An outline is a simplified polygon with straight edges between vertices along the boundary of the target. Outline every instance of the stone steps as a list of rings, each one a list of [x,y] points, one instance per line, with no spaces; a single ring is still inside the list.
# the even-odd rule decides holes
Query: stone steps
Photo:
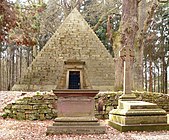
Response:
[[[96,126],[92,125],[88,126],[90,125],[84,126],[85,125],[78,126],[80,125],[76,126],[78,125],[74,126],[67,125],[65,126],[49,126],[47,130],[46,135],[55,134],[104,134],[105,132],[105,126]]]

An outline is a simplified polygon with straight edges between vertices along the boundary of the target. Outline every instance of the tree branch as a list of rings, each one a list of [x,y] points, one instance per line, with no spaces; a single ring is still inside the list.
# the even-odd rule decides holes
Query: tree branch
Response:
[[[103,21],[104,17],[107,16],[112,12],[118,9],[118,7],[114,7],[116,8],[111,9],[107,12],[101,16],[97,23],[93,28],[93,29],[95,32]]]

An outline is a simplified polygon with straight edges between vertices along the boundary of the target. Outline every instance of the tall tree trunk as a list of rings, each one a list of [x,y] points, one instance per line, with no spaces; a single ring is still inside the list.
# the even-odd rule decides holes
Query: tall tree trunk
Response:
[[[156,77],[155,68],[153,69],[154,71],[153,72],[153,76],[154,82],[153,91],[156,92]]]
[[[19,72],[18,68],[18,64],[19,60],[17,59],[19,59],[18,54],[18,49],[17,47],[15,55],[16,59],[15,68],[15,84],[17,82],[18,78],[18,72]]]
[[[135,57],[134,72],[134,88],[135,86],[137,90],[143,90],[144,85],[143,87],[144,80],[143,75],[143,48],[145,47],[143,47],[139,49],[137,48],[135,48]],[[141,35],[141,33],[144,27],[144,21],[146,20],[147,14],[147,4],[146,0],[142,0],[139,4],[138,11],[139,15],[138,13],[138,22],[139,28],[137,36],[138,34],[138,36]],[[138,38],[140,37],[136,37]]]
[[[22,73],[22,47],[20,47],[20,58],[19,71],[19,76],[21,79]]]
[[[134,47],[135,37],[138,30],[138,1],[136,0],[123,0],[122,7],[122,17],[120,25],[119,33],[120,33],[118,38],[119,38],[118,42],[117,44],[115,43],[117,45],[117,49],[118,51],[125,46],[126,47],[132,49],[130,50],[134,50]],[[120,76],[122,74],[123,68],[120,62],[117,66],[116,64],[116,68],[115,72],[116,71],[115,75],[116,77]],[[115,81],[116,84],[118,83],[121,84],[123,80],[123,78],[119,80],[120,79],[116,78]],[[132,80],[130,82],[132,89],[133,87],[133,79],[131,78]],[[116,85],[115,87],[115,89],[123,86],[121,85]],[[119,59],[121,58],[116,57],[118,58],[115,59],[119,60],[117,62],[123,61]],[[132,60],[131,65],[133,68],[133,62]],[[121,70],[118,70],[116,69],[120,69]],[[132,70],[133,72],[133,69]]]
[[[8,90],[12,90],[11,89],[14,83],[14,46],[10,46],[8,51],[9,53],[10,59],[9,64],[10,62],[9,67],[9,81]]]
[[[116,91],[120,91],[121,90],[122,92],[123,87],[123,83],[124,69],[123,71],[124,68],[122,59],[119,57],[115,59],[115,83],[114,87],[115,85],[114,90]]]
[[[137,36],[136,51],[136,57],[135,70],[136,68],[135,73],[135,83],[134,87],[135,85],[139,90],[143,89],[143,58],[144,46],[145,48],[144,44],[145,34],[152,20],[152,18],[154,14],[154,12],[157,7],[157,2],[158,1],[154,0],[152,3],[148,12],[147,13],[147,9],[150,7],[147,7],[146,0],[142,0],[140,3],[139,16],[139,27],[140,29]]]
[[[0,92],[2,89],[2,85],[1,72],[1,48],[0,50]],[[1,46],[0,45],[0,47],[1,47]]]
[[[34,58],[33,53],[33,46],[30,51],[30,54],[29,65],[31,64]]]
[[[152,88],[153,84],[152,79],[152,61],[150,57],[150,61],[149,72],[149,91],[152,92],[153,92]]]
[[[12,48],[11,53],[11,83],[10,90],[14,84],[15,71],[14,62],[14,56],[15,52],[14,54],[14,48]]]
[[[27,67],[29,67],[30,61],[30,49],[28,47],[27,52]]]
[[[167,89],[168,91],[167,87],[168,89],[167,84],[168,84],[167,77],[167,66],[165,62],[164,71],[164,93],[167,94]]]
[[[4,81],[5,75],[5,66],[4,68],[5,64],[5,58],[3,58],[2,61],[2,69],[1,67],[2,71],[2,77],[1,75],[2,79],[1,83],[2,81],[2,90],[5,90],[5,79]]]
[[[145,58],[145,65],[144,63],[145,67],[145,81],[144,79],[145,83],[145,90],[147,91],[148,90],[147,86],[148,88],[147,83],[147,58]]]
[[[158,93],[160,93],[160,71],[159,66],[157,70],[158,70]]]
[[[162,58],[161,69],[161,93],[164,93],[164,60]]]
[[[33,47],[33,60],[37,55],[37,46],[35,44]]]
[[[10,62],[7,58],[6,70],[7,68],[7,76],[6,80],[8,81],[6,81],[7,85],[7,90],[10,90],[10,71],[11,67]]]

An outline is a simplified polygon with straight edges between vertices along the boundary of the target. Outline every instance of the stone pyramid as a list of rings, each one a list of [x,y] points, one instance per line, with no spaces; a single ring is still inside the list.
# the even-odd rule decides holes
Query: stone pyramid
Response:
[[[114,80],[114,66],[112,57],[101,42],[85,20],[76,8],[68,15],[68,16],[51,38],[49,40],[33,61],[32,63],[23,76],[18,82],[18,83],[13,86],[12,90],[33,91],[49,91],[53,89],[64,89],[68,88],[68,72],[72,70],[73,71],[80,71],[81,75],[80,74],[81,80],[81,89],[86,89],[113,90]]]

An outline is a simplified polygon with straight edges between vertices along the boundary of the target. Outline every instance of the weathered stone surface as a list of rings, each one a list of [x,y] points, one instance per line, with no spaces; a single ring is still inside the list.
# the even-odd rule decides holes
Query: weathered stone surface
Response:
[[[22,120],[26,119],[25,114],[23,113],[17,113],[17,118],[18,120]]]
[[[101,93],[96,96],[95,97],[95,114],[96,118],[108,118],[109,111],[114,108],[115,109],[117,108],[118,104],[118,99],[122,92],[104,92],[102,95]],[[137,98],[143,101],[154,103],[158,105],[158,107],[163,109],[167,112],[169,112],[169,95],[157,93],[142,92],[138,92],[132,92],[136,94]],[[22,113],[27,111],[25,110],[23,109],[12,109],[12,106],[15,105],[23,105],[24,102],[27,105],[32,105],[32,110],[29,111],[31,111],[34,110],[34,112],[38,112],[38,110],[42,104],[40,104],[37,102],[32,103],[32,100],[34,100],[30,97],[24,97],[24,99],[19,99],[19,102],[16,101],[16,102],[12,104],[8,104],[4,109],[4,113],[8,114],[7,115],[7,117],[11,117],[14,118],[12,116],[17,114],[17,112],[21,112]],[[52,119],[54,119],[57,115],[58,110],[53,107],[57,108],[56,104],[57,100],[57,97],[53,95],[51,95],[50,94],[49,99],[50,100],[42,98],[40,102],[41,103],[43,102],[43,104],[48,106],[48,108],[52,110],[50,115],[54,117],[49,117]],[[104,98],[103,110],[102,114],[99,114],[98,111],[98,101],[100,98]],[[161,103],[161,99],[164,99],[163,103],[162,101]],[[45,97],[46,98],[46,95],[44,94]],[[46,115],[45,118],[46,120]],[[53,100],[52,98],[53,96]],[[160,101],[159,99],[160,97]],[[10,112],[11,110],[11,114]],[[28,111],[30,110],[27,110]]]
[[[58,110],[54,109],[53,104],[55,104],[56,100],[55,101],[56,97],[53,95],[49,95],[43,94],[45,95],[37,95],[30,97],[25,97],[22,99],[17,100],[15,103],[9,104],[3,109],[6,115],[4,116],[21,120],[23,119],[34,120],[38,120],[52,119],[56,117],[57,115],[57,111]],[[48,98],[49,96],[49,100]],[[53,96],[53,100],[52,98]]]
[[[83,76],[83,88],[86,89],[112,90],[114,81],[114,62],[112,57],[106,49],[93,31],[87,23],[75,8],[71,13],[65,20],[55,33],[46,44],[28,69],[25,75],[21,78],[19,82],[13,86],[12,90],[33,91],[49,91],[53,89],[62,89],[67,88],[65,83],[67,72],[67,70],[71,68],[65,62],[72,60],[76,61],[77,64],[71,64],[72,68],[70,69],[81,69]],[[85,64],[79,64],[77,63],[81,61],[85,62]]]
[[[46,134],[60,134],[64,133],[65,134],[69,133],[78,134],[88,134],[105,133],[106,129],[105,126],[101,126],[98,122],[99,121],[95,118],[94,109],[94,97],[100,91],[96,90],[72,90],[74,89],[69,90],[65,89],[66,90],[61,89],[63,90],[53,90],[54,94],[58,97],[57,106],[58,114],[58,118],[55,119],[54,122],[53,126],[51,126],[47,127],[47,130]]]
[[[108,119],[115,121],[117,123],[125,125],[141,124],[159,124],[166,123],[167,119],[167,116],[162,115],[154,116],[146,115],[148,116],[126,116],[128,117],[124,116],[117,115],[113,115]]]
[[[139,125],[141,124],[131,125],[121,125],[118,123],[111,121],[107,122],[109,123],[109,125],[122,132],[133,131],[158,131],[165,130],[169,130],[169,125],[165,123],[161,124],[145,124]]]
[[[62,117],[65,116],[70,116],[74,117],[81,116],[93,116],[94,114],[93,110],[94,108],[94,99],[89,97],[87,98],[79,97],[75,97],[77,98],[71,97],[73,98],[65,98],[58,100],[57,104],[58,112],[58,116]]]
[[[152,128],[152,130],[158,130],[157,128],[158,125],[160,128],[159,130],[164,130],[169,129],[169,125],[167,123],[167,114],[165,110],[159,108],[156,104],[140,101],[127,101],[119,100],[118,106],[117,109],[113,109],[109,114],[109,124],[120,131],[139,131],[137,130],[146,131],[148,127],[149,128]],[[155,127],[154,128],[152,127],[151,126],[151,125]]]
[[[78,125],[74,126],[73,125],[69,126],[68,125],[66,126],[49,126],[46,133],[47,135],[54,134],[103,134],[107,131],[105,131],[105,126],[97,126],[93,125],[87,126],[83,125],[77,126]]]
[[[132,63],[131,62],[134,56],[134,53],[132,49],[127,46],[126,46],[122,48],[119,53],[121,58],[123,59],[124,65],[124,70],[123,85],[123,92],[124,92],[122,96],[120,97],[122,100],[124,95],[125,97],[124,99],[128,98],[129,100],[130,98],[129,94],[130,95],[131,94],[132,84],[131,84],[133,80],[132,81],[131,66]],[[134,97],[132,96],[131,96],[132,98]]]

